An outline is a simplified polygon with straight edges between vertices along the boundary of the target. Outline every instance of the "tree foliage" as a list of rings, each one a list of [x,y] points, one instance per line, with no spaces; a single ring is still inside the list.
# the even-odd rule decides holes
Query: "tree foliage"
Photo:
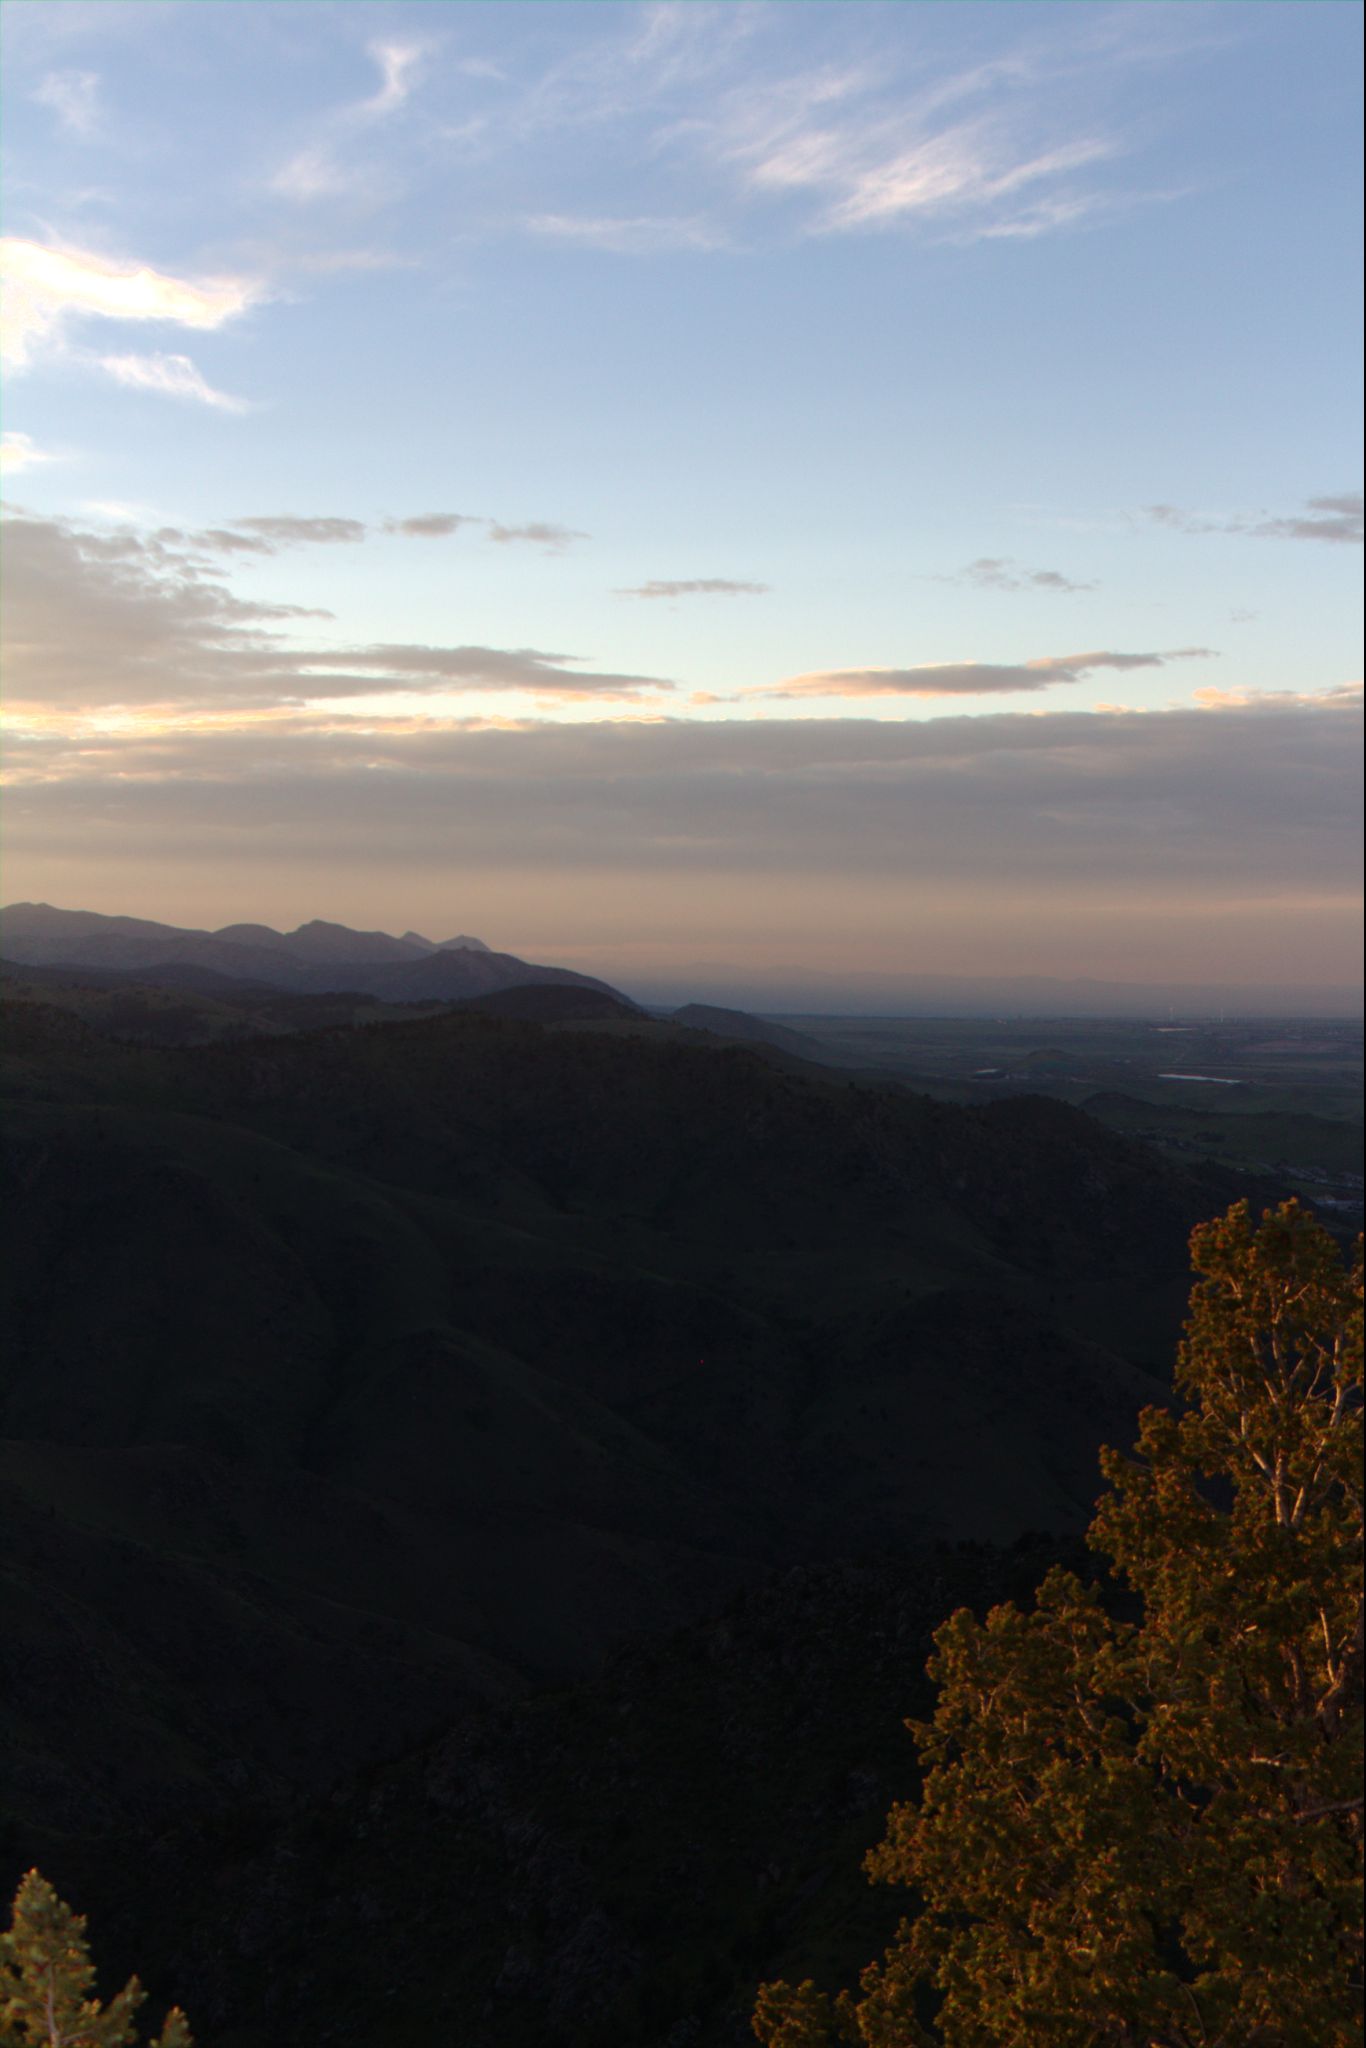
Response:
[[[89,1956],[85,1918],[73,1912],[37,1870],[30,1870],[18,1886],[9,1930],[0,1936],[0,2048],[123,2048],[137,2041],[135,2017],[146,1996],[135,1976],[106,2006],[94,1996],[95,1972]],[[194,2048],[184,2014],[175,2007],[150,2048]]]
[[[1095,1588],[1060,1570],[1047,1576],[1031,1613],[998,1606],[982,1624],[961,1610],[938,1630],[929,1670],[940,1691],[933,1722],[911,1725],[925,1772],[919,1805],[898,1804],[866,1866],[872,1878],[913,1888],[920,1908],[854,1992],[831,1999],[810,1984],[763,1986],[752,2024],[765,2048],[812,2048],[834,2041],[903,2048],[1342,2048],[1361,2040],[1362,1726],[1361,1251],[1351,1272],[1316,1219],[1290,1201],[1255,1225],[1244,1202],[1192,1235],[1196,1283],[1175,1376],[1184,1411],[1144,1410],[1134,1457],[1103,1452],[1104,1493],[1088,1539],[1141,1605],[1140,1619],[1114,1619]]]

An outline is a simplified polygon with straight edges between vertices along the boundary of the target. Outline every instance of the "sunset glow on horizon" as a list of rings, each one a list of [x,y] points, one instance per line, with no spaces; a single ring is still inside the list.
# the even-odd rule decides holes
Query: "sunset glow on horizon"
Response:
[[[205,926],[237,919],[480,932],[493,946],[622,978],[712,961],[831,974],[1019,974],[1342,986],[1360,978],[1359,12],[1310,6],[633,4],[82,5],[82,0],[4,0],[6,897]]]

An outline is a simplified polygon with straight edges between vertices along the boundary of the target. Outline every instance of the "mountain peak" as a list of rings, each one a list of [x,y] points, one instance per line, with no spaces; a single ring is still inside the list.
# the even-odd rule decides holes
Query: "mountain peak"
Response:
[[[421,957],[422,946],[380,931],[359,931],[334,921],[313,918],[286,935],[285,942],[295,956],[316,962],[341,961],[411,960]]]
[[[530,982],[603,990],[607,985],[573,971],[542,966],[491,950],[484,942],[467,934],[437,945],[416,933],[399,938],[380,931],[360,932],[333,921],[314,919],[285,934],[265,925],[238,923],[212,933],[87,912],[67,912],[48,906],[11,906],[4,914],[5,955],[19,965],[111,969],[205,970],[303,993],[358,990],[387,1002],[455,1001]]]

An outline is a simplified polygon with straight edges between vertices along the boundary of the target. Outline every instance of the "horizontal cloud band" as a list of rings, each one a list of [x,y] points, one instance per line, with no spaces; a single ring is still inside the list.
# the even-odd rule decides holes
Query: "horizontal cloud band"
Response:
[[[1060,684],[1079,681],[1095,670],[1129,671],[1163,666],[1173,660],[1213,656],[1215,649],[1185,648],[1164,653],[1099,651],[1040,658],[1017,664],[955,663],[899,668],[873,667],[809,672],[790,678],[778,685],[748,694],[784,698],[867,698],[886,695],[928,697],[1034,692]]]
[[[9,827],[17,843],[159,847],[169,859],[214,845],[224,854],[330,848],[335,859],[410,868],[602,870],[895,879],[922,892],[1025,887],[1191,901],[1216,885],[1240,895],[1354,897],[1360,834],[1359,701],[1346,693],[1324,699],[1145,713],[1000,714],[905,723],[846,719],[739,722],[632,721],[497,729],[412,722],[383,727],[301,716],[231,729],[74,738],[36,736],[12,747]]]

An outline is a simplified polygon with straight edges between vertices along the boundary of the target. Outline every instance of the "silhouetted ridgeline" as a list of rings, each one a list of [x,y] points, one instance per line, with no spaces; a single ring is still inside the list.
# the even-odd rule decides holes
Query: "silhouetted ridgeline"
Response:
[[[202,988],[205,973],[302,993],[357,992],[393,1002],[450,1001],[535,981],[603,990],[608,985],[570,970],[534,965],[509,954],[492,952],[481,940],[464,935],[437,944],[414,933],[401,939],[315,920],[286,935],[256,924],[236,924],[211,933],[135,919],[59,910],[47,905],[15,904],[1,912],[5,958],[16,965],[152,972],[161,983]]]

